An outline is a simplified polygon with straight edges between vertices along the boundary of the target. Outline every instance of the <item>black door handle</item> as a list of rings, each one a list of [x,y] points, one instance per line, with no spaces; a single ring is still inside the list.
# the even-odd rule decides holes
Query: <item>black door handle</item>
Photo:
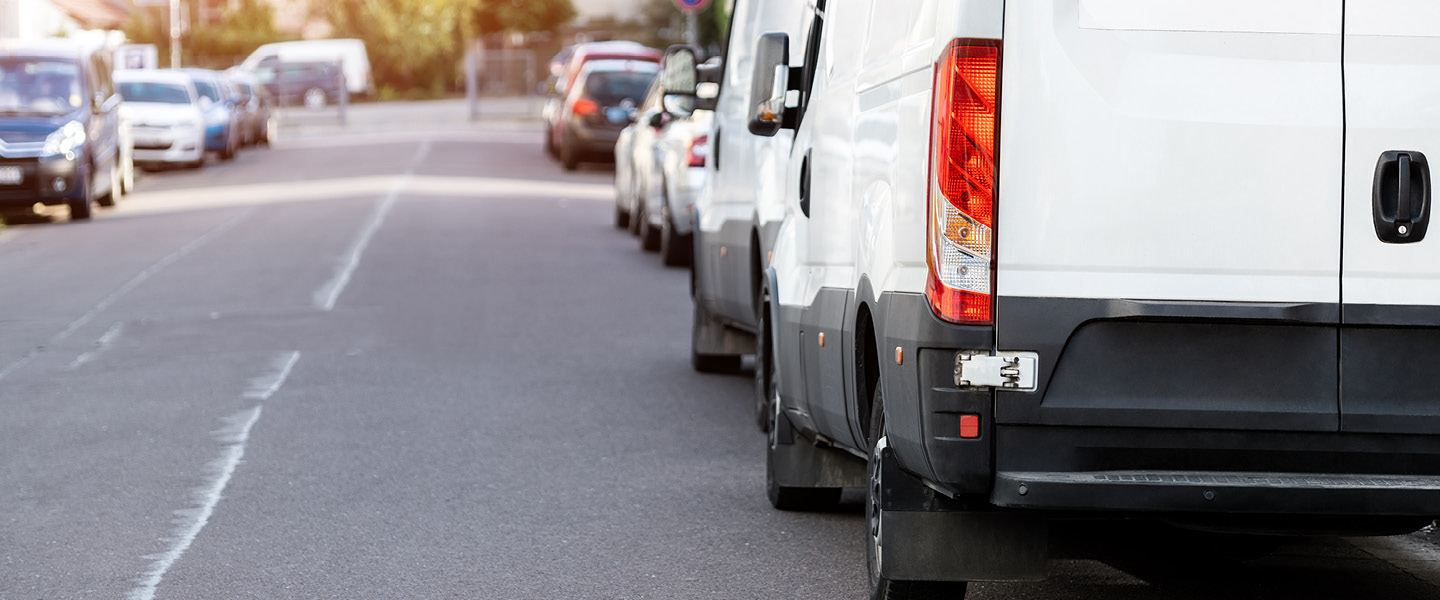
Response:
[[[1423,153],[1415,151],[1389,151],[1382,153],[1377,163],[1373,185],[1372,202],[1375,231],[1380,240],[1387,243],[1415,243],[1424,239],[1428,224],[1431,195],[1428,163]]]
[[[802,161],[799,185],[799,205],[802,212],[807,218],[810,216],[810,197],[811,179],[810,164],[811,151],[807,151]]]

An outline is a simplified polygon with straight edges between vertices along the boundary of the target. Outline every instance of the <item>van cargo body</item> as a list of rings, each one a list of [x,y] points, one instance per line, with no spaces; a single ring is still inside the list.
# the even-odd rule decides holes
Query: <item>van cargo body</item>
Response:
[[[757,65],[752,130],[793,129],[782,222],[763,282],[757,374],[774,372],[773,384],[757,386],[757,402],[774,405],[766,491],[779,509],[824,508],[846,487],[866,486],[871,597],[905,597],[902,583],[929,582],[936,594],[963,594],[965,581],[1043,577],[1045,520],[1059,516],[1151,518],[1226,532],[1392,534],[1415,530],[1440,513],[1440,324],[1440,241],[1427,234],[1433,196],[1429,166],[1440,145],[1440,11],[1424,1],[1061,0],[853,0],[816,3],[816,27],[803,39],[765,38],[761,45],[799,57],[804,66]],[[866,473],[846,470],[856,456],[866,457]]]

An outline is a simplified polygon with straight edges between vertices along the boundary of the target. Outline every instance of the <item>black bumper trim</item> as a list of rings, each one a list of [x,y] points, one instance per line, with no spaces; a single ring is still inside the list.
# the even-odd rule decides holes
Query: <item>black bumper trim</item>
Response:
[[[1101,471],[1093,472],[998,472],[991,500],[996,505],[1017,508],[1183,512],[1226,512],[1231,513],[1426,516],[1440,514],[1440,476],[1162,471]]]

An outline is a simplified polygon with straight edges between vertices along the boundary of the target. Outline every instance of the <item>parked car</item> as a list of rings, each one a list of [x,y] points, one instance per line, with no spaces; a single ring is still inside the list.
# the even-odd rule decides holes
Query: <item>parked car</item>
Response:
[[[666,266],[688,266],[692,250],[692,215],[695,198],[704,191],[705,168],[713,104],[698,105],[704,100],[697,97],[692,89],[682,93],[666,89],[660,77],[648,93],[635,121],[621,135],[627,141],[622,158],[621,146],[616,144],[617,182],[621,181],[622,162],[627,174],[623,179],[629,187],[624,193],[617,192],[616,225],[623,221],[640,238],[642,250],[659,251]],[[682,57],[690,65],[694,64],[695,52],[686,48],[673,56]]]
[[[273,138],[277,127],[277,121],[273,111],[273,101],[269,92],[254,74],[238,69],[231,69],[225,73],[239,93],[237,107],[241,115],[242,145],[253,145],[261,143],[268,145]]]
[[[339,63],[318,61],[295,61],[279,63],[264,63],[256,72],[256,77],[279,106],[297,106],[302,105],[311,110],[320,110],[331,104],[340,102],[345,92],[346,80]]]
[[[260,46],[240,64],[240,69],[254,73],[268,83],[267,78],[261,74],[279,72],[281,64],[290,63],[312,64],[317,63],[339,63],[342,80],[349,93],[354,96],[366,96],[374,94],[374,80],[366,46],[361,39],[328,39],[324,40],[303,40],[271,43]],[[337,93],[330,92],[328,87],[322,87],[332,99],[338,97]],[[279,97],[278,93],[272,89],[272,95]],[[300,97],[308,88],[302,88]]]
[[[122,70],[115,73],[116,86],[132,114],[132,135],[135,146],[135,158],[142,166],[155,167],[166,165],[203,166],[206,156],[205,140],[206,136],[205,112],[206,107],[190,76],[167,70]]]
[[[71,220],[90,219],[93,204],[112,205],[122,190],[123,154],[119,115],[123,100],[114,90],[108,56],[69,40],[0,40],[0,208],[27,209],[38,203],[68,206]]]
[[[706,169],[707,192],[697,197],[692,266],[693,295],[692,366],[700,372],[729,373],[738,371],[743,356],[756,352],[755,336],[758,326],[755,299],[765,262],[784,212],[781,202],[793,135],[787,130],[769,138],[747,134],[750,89],[755,59],[755,42],[762,32],[779,31],[801,40],[807,3],[737,0],[732,15],[731,33],[725,52]],[[769,420],[757,406],[757,421],[761,426]]]
[[[1215,533],[1390,535],[1431,524],[1440,488],[1440,415],[1433,398],[1440,372],[1422,366],[1440,355],[1440,246],[1422,244],[1430,217],[1427,153],[1440,143],[1426,63],[1440,41],[1417,42],[1414,23],[1370,4],[1327,13],[1209,13],[1170,7],[1143,11],[1086,11],[1074,2],[818,1],[803,38],[773,31],[757,40],[748,129],[761,136],[795,132],[780,196],[784,214],[754,302],[759,311],[756,401],[771,409],[766,494],[777,509],[833,507],[845,486],[867,490],[865,540],[871,598],[963,597],[968,582],[1044,578],[1049,519],[1080,516],[1152,519]]]
[[[558,152],[565,170],[575,170],[582,160],[613,159],[615,146],[620,133],[629,123],[630,116],[637,102],[642,98],[658,72],[658,66],[654,62],[627,60],[599,60],[586,63],[570,91],[560,112],[556,132]]]
[[[205,108],[206,138],[206,150],[217,152],[222,160],[232,160],[241,146],[241,116],[237,106],[238,94],[220,72],[202,69],[179,69],[178,71],[190,77],[198,93],[209,101]]]
[[[658,63],[662,55],[659,51],[634,42],[624,41],[582,43],[572,47],[567,61],[554,81],[554,87],[542,109],[542,119],[545,124],[545,151],[553,157],[560,158],[558,148],[560,121],[565,101],[585,64],[594,60],[628,60]]]

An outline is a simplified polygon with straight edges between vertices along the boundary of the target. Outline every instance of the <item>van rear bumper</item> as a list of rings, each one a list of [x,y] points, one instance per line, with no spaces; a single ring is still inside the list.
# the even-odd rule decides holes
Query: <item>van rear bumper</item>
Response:
[[[1070,510],[1150,511],[1154,512],[1348,515],[1429,517],[1440,513],[1440,476],[1172,471],[1101,471],[1093,472],[998,472],[991,502],[1002,507]]]

